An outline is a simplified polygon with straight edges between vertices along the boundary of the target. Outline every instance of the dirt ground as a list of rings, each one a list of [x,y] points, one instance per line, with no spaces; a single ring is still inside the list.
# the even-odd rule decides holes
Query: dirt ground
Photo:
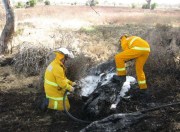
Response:
[[[0,130],[3,132],[8,131],[45,131],[43,132],[50,131],[78,131],[84,127],[86,126],[84,124],[80,124],[67,117],[68,116],[64,113],[52,111],[44,112],[38,111],[33,105],[35,99],[38,95],[34,93],[25,94],[19,93],[19,91],[18,90],[14,91],[14,90],[10,92],[0,92],[1,97],[0,98],[1,102],[0,116],[1,114],[0,126],[1,126]]]
[[[0,67],[0,84],[1,82],[0,89],[1,87],[0,94],[0,130],[1,132],[14,131],[48,131],[70,131],[75,132],[73,131],[78,131],[84,127],[86,126],[84,124],[80,124],[67,117],[65,113],[54,111],[49,110],[45,112],[39,111],[36,106],[37,104],[35,103],[40,96],[42,96],[42,95],[37,88],[36,86],[35,88],[38,79],[35,77],[27,79],[26,77],[15,74],[10,66],[6,66],[4,67]],[[78,101],[76,102],[75,102],[74,106],[79,106],[76,108],[75,112],[80,107],[81,103],[78,105]],[[21,86],[17,86],[20,82]]]
[[[54,29],[61,28],[70,28],[74,30],[79,30],[81,26],[104,25],[110,25],[111,30],[108,26],[106,29],[102,28],[99,36],[88,31],[87,34],[81,33],[76,36],[78,39],[75,44],[80,42],[88,47],[89,45],[89,50],[84,51],[90,54],[102,51],[98,56],[104,55],[109,56],[115,52],[116,46],[109,46],[116,43],[119,34],[115,27],[112,28],[113,25],[128,25],[124,27],[132,33],[142,34],[147,31],[142,25],[141,29],[137,24],[142,24],[154,26],[158,23],[165,24],[170,24],[174,27],[180,27],[180,18],[179,14],[180,10],[157,10],[151,11],[147,10],[123,8],[99,7],[94,8],[99,12],[100,16],[89,7],[80,7],[72,6],[71,8],[67,7],[52,6],[44,7],[39,7],[23,9],[16,9],[17,23],[17,31],[13,42],[15,46],[21,44],[25,41],[37,44],[51,44],[56,42],[55,37],[61,37],[59,36],[55,36],[57,31]],[[71,119],[63,112],[53,111],[49,110],[45,112],[39,111],[36,106],[39,98],[43,95],[38,85],[39,81],[39,76],[32,76],[28,77],[21,74],[16,74],[12,65],[0,66],[0,132],[23,131],[40,131],[44,132],[48,131],[72,132],[77,132],[87,126],[87,124],[78,123]],[[153,77],[148,80],[151,82],[150,87],[152,88],[153,100],[150,105],[145,107],[147,108],[166,103],[175,102],[180,100],[180,91],[179,74],[171,72],[170,70],[163,73],[153,69],[147,75]],[[166,131],[175,132],[180,131],[180,106],[174,106],[152,112],[149,112],[147,118],[134,125],[126,131],[130,132],[145,131],[162,132]],[[143,109],[145,108],[138,99],[133,100],[123,100],[118,107],[118,112],[132,112]],[[83,104],[82,101],[71,97],[71,113],[80,118],[84,118],[81,109]],[[0,29],[2,29],[5,21],[5,14],[1,12],[4,8],[0,8]],[[149,64],[150,67],[157,66],[157,67],[162,64],[155,65]],[[99,50],[92,47],[99,45]],[[108,46],[101,49],[101,47],[107,44]],[[127,24],[135,24],[133,27]],[[108,59],[108,57],[104,57],[104,61]],[[71,37],[74,42],[73,33]],[[123,33],[126,29],[121,29]],[[108,31],[113,30],[112,33]],[[107,52],[111,52],[108,55]],[[95,56],[93,59],[98,57]]]

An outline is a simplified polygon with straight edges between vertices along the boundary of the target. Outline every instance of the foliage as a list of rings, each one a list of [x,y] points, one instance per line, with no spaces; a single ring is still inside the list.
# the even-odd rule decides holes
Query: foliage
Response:
[[[28,0],[26,3],[26,8],[29,7],[30,7],[30,2]]]
[[[157,7],[157,3],[153,3],[152,5],[151,3],[151,10],[153,10]]]
[[[150,8],[148,4],[144,4],[142,5],[142,9],[149,9],[153,10],[157,7],[157,3],[154,3],[150,5]]]
[[[90,0],[86,2],[86,6],[97,6],[95,5],[99,4],[98,0]]]
[[[36,4],[36,0],[29,0],[30,7],[34,7]]]
[[[147,6],[147,9],[150,9],[151,1],[152,0],[146,0],[148,8]]]
[[[90,4],[90,6],[96,6],[98,3],[98,1],[96,0],[92,0]]]
[[[85,5],[88,6],[89,6],[89,3],[87,1]]]
[[[70,4],[72,5],[77,5],[77,3],[75,2],[73,3]]]
[[[142,7],[142,9],[148,9],[148,4],[143,4]]]
[[[47,0],[43,3],[45,3],[45,5],[50,5],[50,1],[48,0]]]
[[[19,28],[21,29],[17,29],[14,34],[15,37],[19,35],[23,35],[22,34],[24,30],[24,28]]]
[[[16,6],[14,7],[19,8],[23,8],[24,6],[22,2],[18,2]]]
[[[131,6],[133,9],[136,8],[136,5],[133,3]]]

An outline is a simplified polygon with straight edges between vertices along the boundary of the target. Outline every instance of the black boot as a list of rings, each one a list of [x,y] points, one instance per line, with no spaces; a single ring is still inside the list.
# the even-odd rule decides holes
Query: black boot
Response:
[[[121,76],[113,75],[112,82],[117,83],[124,83],[126,80],[126,76]]]
[[[140,96],[140,89],[136,87],[131,87],[129,91],[126,92],[124,97],[122,98],[126,100],[128,99],[135,100],[139,100]]]
[[[140,99],[142,103],[143,104],[147,104],[152,102],[152,98],[149,90],[147,89],[140,89]]]
[[[134,89],[134,87],[130,89],[123,98],[126,99],[130,98],[132,100],[138,100],[143,103],[146,103],[151,102],[151,97],[150,93],[148,89],[140,89],[136,87]]]
[[[49,102],[49,99],[47,98],[45,98],[40,106],[39,105],[40,110],[45,112],[47,110]]]

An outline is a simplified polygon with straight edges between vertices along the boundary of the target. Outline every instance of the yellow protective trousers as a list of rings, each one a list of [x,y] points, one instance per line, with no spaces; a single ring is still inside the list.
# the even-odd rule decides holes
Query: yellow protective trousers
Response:
[[[64,93],[65,92],[61,91],[59,92],[60,96],[59,98],[54,98],[47,95],[46,94],[46,98],[50,99],[49,100],[48,108],[50,109],[59,110],[61,111],[64,110],[63,105],[63,97]],[[67,111],[68,110],[70,109],[70,106],[68,98],[66,97],[65,103]]]
[[[147,89],[146,79],[145,74],[143,70],[144,65],[149,55],[149,52],[147,51],[131,49],[127,49],[129,50],[126,50],[115,55],[115,60],[117,72],[117,75],[122,76],[122,75],[126,75],[126,71],[125,62],[132,59],[135,59],[135,63],[136,71],[138,82],[140,89]]]

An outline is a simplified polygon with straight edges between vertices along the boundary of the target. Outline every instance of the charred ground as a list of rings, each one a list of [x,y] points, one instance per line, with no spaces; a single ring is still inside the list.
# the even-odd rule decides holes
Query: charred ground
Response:
[[[49,110],[45,112],[39,111],[36,106],[37,99],[43,94],[32,92],[28,92],[25,90],[11,90],[9,91],[0,91],[0,102],[1,100],[0,109],[0,114],[1,118],[0,122],[1,126],[0,130],[3,131],[67,131],[72,132],[79,131],[88,125],[86,124],[79,123],[69,118],[65,113],[54,111]],[[147,117],[133,125],[129,128],[124,130],[131,132],[134,131],[180,131],[180,110],[178,105],[174,107],[170,107],[166,108],[156,111],[147,113]],[[132,112],[140,110],[145,109],[138,98],[133,100],[124,100],[120,102],[117,109],[119,109],[114,113],[125,113]],[[163,92],[164,96],[160,98],[158,92],[154,97],[153,102],[157,105],[161,105],[165,103],[168,103],[177,101],[180,98],[176,96],[179,92],[177,87],[173,90],[177,93],[169,92],[172,90],[161,91],[160,89],[159,92]],[[73,115],[82,119],[87,120],[87,118],[83,117],[83,114],[81,110],[83,105],[82,100],[71,98],[71,111],[70,111]],[[36,91],[35,89],[31,88],[31,90]]]

